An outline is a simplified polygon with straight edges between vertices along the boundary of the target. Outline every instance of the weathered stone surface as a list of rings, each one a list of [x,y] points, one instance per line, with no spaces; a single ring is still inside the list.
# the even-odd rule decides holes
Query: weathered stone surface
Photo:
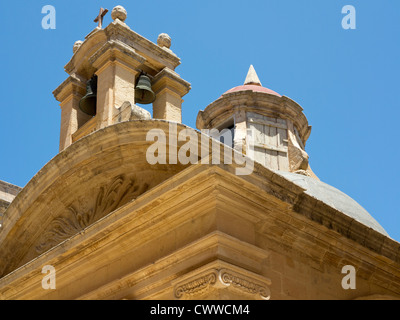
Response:
[[[75,42],[73,46],[73,53],[77,53],[76,52],[81,46],[83,42],[84,41],[79,40]]]
[[[164,33],[162,33],[158,36],[157,40],[157,44],[161,47],[164,47],[168,49],[171,47],[171,38],[168,34]]]
[[[400,244],[376,232],[369,232],[367,245],[361,223],[316,200],[303,189],[277,174],[256,163],[253,174],[246,176],[235,176],[235,165],[148,165],[145,152],[150,142],[146,142],[145,133],[152,128],[158,128],[168,133],[169,123],[164,121],[146,120],[122,122],[86,136],[62,152],[46,165],[21,192],[6,212],[4,228],[0,234],[0,259],[7,262],[0,279],[0,296],[4,299],[176,299],[177,284],[186,284],[184,275],[193,276],[190,272],[211,262],[225,261],[233,266],[215,268],[232,270],[220,288],[214,284],[201,293],[201,297],[220,299],[266,298],[269,294],[259,294],[258,288],[269,287],[271,299],[350,299],[378,294],[394,297],[400,297]],[[354,265],[360,272],[357,282],[358,291],[346,291],[341,288],[341,267],[346,264]],[[41,288],[41,267],[48,264],[54,266],[57,270],[57,290],[48,291]],[[247,289],[234,287],[243,282]],[[186,127],[178,124],[178,132]]]
[[[305,147],[311,129],[301,107],[292,100],[263,87],[251,67],[246,82],[252,89],[228,91],[198,115],[196,127],[209,129],[236,126],[233,148],[181,124],[182,97],[189,92],[191,86],[174,71],[181,61],[169,49],[169,38],[161,35],[157,45],[137,34],[124,23],[127,14],[116,6],[112,15],[114,21],[104,29],[97,28],[88,34],[65,68],[69,76],[53,93],[61,106],[60,153],[47,163],[21,191],[0,182],[0,218],[3,211],[3,226],[0,230],[0,299],[241,299],[283,300],[296,299],[400,299],[400,244],[388,237],[376,222],[345,196],[318,181],[310,168]],[[259,160],[247,175],[237,175],[237,163],[214,163],[210,151],[232,156],[248,152],[247,130],[250,125],[257,129],[258,147],[276,155],[274,163]],[[152,80],[152,89],[157,95],[152,116],[134,103],[135,80],[140,72],[146,72]],[[95,73],[100,79],[97,116],[86,118],[79,112],[79,100],[85,93],[85,81]],[[357,290],[345,290],[341,285],[343,277],[342,268],[350,264],[356,271]],[[166,143],[155,152],[166,161],[149,162],[148,151],[155,141],[148,139],[148,132],[160,132],[159,140]],[[44,290],[42,267],[52,265],[56,271],[56,289]],[[177,163],[176,156],[181,147],[185,156],[190,150],[190,161]],[[282,169],[278,172],[270,169],[275,165]],[[191,140],[176,139],[181,134]],[[283,170],[295,172],[283,174]]]
[[[127,16],[127,12],[124,7],[123,7],[119,5],[115,7],[114,7],[111,13],[111,16],[113,20],[119,19],[120,20],[123,22],[126,20]]]

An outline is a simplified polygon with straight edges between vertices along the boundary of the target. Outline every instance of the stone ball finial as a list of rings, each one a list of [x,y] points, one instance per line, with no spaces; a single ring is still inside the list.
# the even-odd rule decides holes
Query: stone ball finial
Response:
[[[161,33],[158,37],[157,42],[158,46],[163,47],[165,47],[169,49],[171,46],[171,38],[168,34],[164,33]]]
[[[111,16],[114,21],[117,19],[121,20],[123,23],[126,20],[127,16],[127,12],[124,7],[123,7],[119,5],[115,7],[114,7],[111,13]]]
[[[73,46],[73,53],[75,53],[81,46],[83,42],[84,41],[79,40],[75,42]]]

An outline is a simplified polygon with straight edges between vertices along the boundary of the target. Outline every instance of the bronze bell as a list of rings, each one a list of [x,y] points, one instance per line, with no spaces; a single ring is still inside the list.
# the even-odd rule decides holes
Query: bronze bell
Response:
[[[80,110],[86,114],[93,116],[96,115],[97,90],[97,76],[93,76],[90,80],[87,81],[86,90],[87,91],[85,96],[80,100],[79,105]]]
[[[137,82],[135,89],[135,103],[144,104],[149,104],[155,101],[156,97],[155,93],[152,91],[151,86],[151,81],[149,76],[142,72]]]

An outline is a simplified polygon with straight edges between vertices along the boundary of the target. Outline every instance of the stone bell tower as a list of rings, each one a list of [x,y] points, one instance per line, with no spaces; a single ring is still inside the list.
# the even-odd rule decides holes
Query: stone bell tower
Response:
[[[70,75],[53,93],[56,99],[60,102],[61,110],[60,151],[86,135],[115,123],[132,119],[151,119],[149,112],[135,104],[139,102],[135,97],[136,86],[140,76],[145,74],[152,84],[150,89],[155,96],[153,103],[153,118],[173,121],[181,123],[182,119],[182,97],[190,91],[190,83],[184,80],[175,72],[175,68],[180,64],[180,59],[170,50],[171,38],[165,33],[160,34],[156,44],[138,34],[129,28],[125,21],[127,17],[127,12],[123,7],[117,6],[112,11],[111,15],[113,22],[103,29],[102,24],[102,18],[107,11],[103,10],[95,21],[99,21],[99,26],[87,35],[84,41],[76,41],[73,47],[73,56],[64,69]],[[97,80],[97,86],[95,94],[95,111],[92,115],[85,113],[80,106],[80,102],[87,93],[87,84],[95,76]]]

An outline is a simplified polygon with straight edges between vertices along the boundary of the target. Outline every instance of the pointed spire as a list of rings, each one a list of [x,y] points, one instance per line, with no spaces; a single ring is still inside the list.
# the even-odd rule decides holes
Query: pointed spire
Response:
[[[254,65],[250,65],[250,67],[248,71],[247,76],[245,80],[244,85],[255,85],[262,86],[262,85],[253,66]]]

